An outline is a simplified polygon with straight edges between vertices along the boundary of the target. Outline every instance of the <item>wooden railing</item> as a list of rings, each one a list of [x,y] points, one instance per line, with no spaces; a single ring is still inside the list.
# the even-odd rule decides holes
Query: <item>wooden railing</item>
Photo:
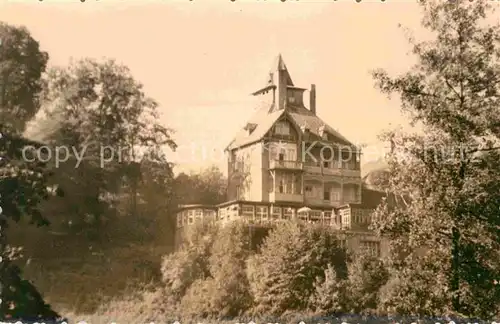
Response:
[[[303,163],[298,161],[294,161],[276,160],[271,160],[270,163],[270,169],[287,169],[302,170],[303,167]]]

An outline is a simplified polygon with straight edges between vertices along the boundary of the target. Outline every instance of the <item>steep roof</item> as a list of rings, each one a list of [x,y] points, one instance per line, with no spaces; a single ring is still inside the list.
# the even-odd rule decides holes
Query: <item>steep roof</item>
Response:
[[[235,137],[226,148],[226,150],[232,150],[262,140],[265,135],[278,120],[282,116],[286,114],[294,123],[300,127],[306,127],[309,134],[321,139],[321,128],[334,137],[339,144],[354,146],[350,141],[326,123],[313,112],[303,106],[293,105],[285,109],[281,109],[275,110],[274,104],[267,104],[260,108],[247,124],[254,124],[253,131],[249,132],[246,126],[237,133]],[[278,55],[269,74],[266,85],[261,89],[252,94],[257,95],[265,93],[269,91],[279,89],[279,84],[285,83],[286,88],[293,88],[305,90],[305,89],[295,87],[287,68],[281,55]]]
[[[319,117],[310,111],[304,108],[297,108],[292,111],[288,112],[288,113],[298,126],[307,126],[309,132],[321,138],[320,131],[319,131],[322,126],[324,126],[324,130],[329,133],[337,139],[341,144],[354,146],[350,141],[326,123]]]
[[[274,124],[283,114],[284,110],[276,111],[269,113],[270,106],[262,106],[256,113],[248,122],[256,125],[255,129],[249,134],[249,132],[243,128],[237,133],[235,137],[227,147],[226,150],[230,150],[244,146],[261,140]]]
[[[270,74],[272,84],[277,85],[278,81],[275,78],[275,72],[280,71],[284,71],[285,77],[285,82],[286,86],[294,86],[294,84],[282,57],[280,53],[273,64]]]

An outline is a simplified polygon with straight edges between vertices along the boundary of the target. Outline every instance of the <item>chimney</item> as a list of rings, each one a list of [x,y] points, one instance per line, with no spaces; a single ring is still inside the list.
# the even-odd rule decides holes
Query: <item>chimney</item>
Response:
[[[316,115],[316,88],[315,84],[311,84],[310,95],[310,103],[309,108],[311,112],[315,115]]]

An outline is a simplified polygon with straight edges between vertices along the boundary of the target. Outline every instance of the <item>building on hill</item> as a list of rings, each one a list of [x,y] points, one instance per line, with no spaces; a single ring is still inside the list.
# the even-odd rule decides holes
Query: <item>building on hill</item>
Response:
[[[386,250],[386,242],[369,230],[370,216],[383,197],[385,193],[363,187],[360,166],[360,149],[325,122],[318,116],[316,106],[316,88],[314,84],[309,89],[298,87],[294,84],[281,55],[279,55],[270,73],[266,84],[252,95],[262,96],[264,104],[255,115],[236,135],[226,149],[228,161],[228,183],[227,202],[214,206],[193,205],[180,207],[177,216],[178,235],[177,242],[181,241],[184,229],[198,222],[217,222],[223,224],[230,221],[241,220],[253,226],[270,226],[278,222],[294,220],[322,224],[338,231],[342,244],[354,249],[365,248],[379,255]],[[302,98],[308,90],[310,101],[307,108]]]

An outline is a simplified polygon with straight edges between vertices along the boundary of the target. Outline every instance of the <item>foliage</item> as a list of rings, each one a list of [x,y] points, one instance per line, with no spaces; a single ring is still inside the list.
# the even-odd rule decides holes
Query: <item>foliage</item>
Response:
[[[413,254],[405,260],[406,264],[393,274],[387,284],[383,286],[380,292],[380,301],[378,307],[379,313],[393,315],[402,314],[420,316],[438,316],[449,313],[450,295],[446,285],[446,269],[441,268],[442,261],[437,254],[428,254],[424,256]]]
[[[175,308],[190,287],[196,280],[206,278],[210,276],[209,263],[209,253],[214,240],[213,232],[209,231],[207,232],[204,227],[194,227],[187,235],[183,245],[180,250],[168,255],[163,259],[162,266],[162,280],[165,290],[165,294],[168,298],[169,308]]]
[[[324,270],[324,278],[317,278],[314,284],[315,290],[311,297],[311,303],[314,307],[313,311],[324,314],[336,314],[345,312],[348,307],[347,296],[347,281],[339,277],[335,269],[330,265],[328,265],[327,269]]]
[[[38,94],[40,87],[40,77],[45,68],[48,57],[46,53],[40,51],[38,43],[31,36],[28,30],[1,23],[0,28],[0,38],[2,42],[0,49],[0,74],[2,87],[0,91],[0,118],[2,122],[0,126],[0,154],[2,158],[0,162],[0,196],[2,204],[2,209],[0,213],[0,299],[0,319],[26,320],[31,319],[56,320],[59,316],[44,300],[33,284],[26,280],[22,279],[20,270],[13,262],[12,248],[7,245],[6,230],[9,224],[27,219],[33,224],[40,226],[47,225],[49,221],[40,213],[39,204],[50,196],[47,187],[48,179],[50,175],[43,163],[29,163],[24,160],[22,154],[23,147],[27,145],[38,145],[20,136],[27,120],[33,116],[38,110]]]
[[[379,294],[380,290],[387,282],[389,278],[389,273],[387,268],[381,259],[363,251],[359,251],[354,256],[352,261],[348,263],[348,290],[346,296],[350,303],[348,310],[355,313],[367,312],[372,313],[376,310],[379,304]]]
[[[400,311],[410,311],[411,304],[405,302],[406,296],[411,296],[417,311],[428,313],[450,312],[486,318],[494,317],[500,298],[500,285],[495,285],[494,280],[500,276],[500,237],[498,211],[500,207],[500,168],[497,149],[500,136],[500,121],[498,113],[499,86],[498,77],[500,52],[498,26],[485,25],[485,21],[490,5],[485,1],[461,1],[448,2],[423,1],[424,11],[423,25],[435,34],[435,40],[420,43],[410,38],[419,63],[403,76],[392,78],[382,71],[375,72],[374,76],[382,92],[399,95],[403,111],[407,112],[414,124],[421,123],[424,135],[389,132],[384,138],[392,142],[393,151],[390,155],[391,190],[410,197],[411,204],[390,210],[383,205],[377,214],[377,230],[392,239],[393,255],[392,265],[405,289],[407,295],[391,306]],[[410,275],[408,267],[419,267],[425,273]],[[423,294],[426,279],[433,283],[431,291]],[[405,280],[415,284],[411,287]]]
[[[245,269],[246,265],[246,261],[251,253],[251,243],[253,236],[248,227],[243,224],[236,223],[229,224],[219,229],[216,239],[212,247],[209,262],[211,275],[214,280],[216,291],[212,294],[205,296],[210,298],[213,309],[216,310],[216,316],[220,318],[237,316],[250,308],[252,301],[252,297],[249,290],[249,284]]]
[[[110,60],[101,62],[89,59],[83,59],[63,68],[57,67],[50,70],[45,77],[45,85],[43,93],[43,110],[30,125],[29,134],[34,137],[53,147],[62,146],[67,149],[68,159],[56,166],[57,170],[54,182],[69,193],[64,200],[46,207],[60,218],[66,215],[72,215],[71,223],[73,227],[86,227],[85,223],[100,224],[117,213],[121,214],[130,213],[137,217],[138,197],[142,168],[162,163],[166,168],[170,166],[160,154],[162,146],[177,147],[170,136],[171,131],[157,123],[158,116],[157,103],[143,92],[142,85],[133,78],[127,68]],[[171,178],[171,171],[164,175]]]
[[[217,166],[212,166],[199,173],[192,172],[191,174],[180,173],[175,180],[175,187],[177,200],[179,204],[204,204],[213,205],[221,203],[226,200],[226,196],[227,180]]]
[[[325,275],[325,269],[330,265],[335,267],[341,277],[345,277],[346,273],[343,251],[338,248],[335,233],[321,228],[309,227],[303,227],[296,223],[287,223],[277,227],[271,232],[262,245],[260,253],[251,257],[248,262],[248,274],[250,282],[250,286],[255,302],[255,312],[273,315],[280,315],[287,311],[298,311],[308,309],[311,296],[314,292],[316,279]]]
[[[0,38],[1,42],[0,49],[0,119],[3,125],[3,131],[12,134],[19,134],[23,132],[26,124],[39,111],[39,93],[42,86],[41,77],[46,68],[48,57],[47,53],[40,50],[39,43],[34,39],[26,28],[14,26],[0,22]]]

